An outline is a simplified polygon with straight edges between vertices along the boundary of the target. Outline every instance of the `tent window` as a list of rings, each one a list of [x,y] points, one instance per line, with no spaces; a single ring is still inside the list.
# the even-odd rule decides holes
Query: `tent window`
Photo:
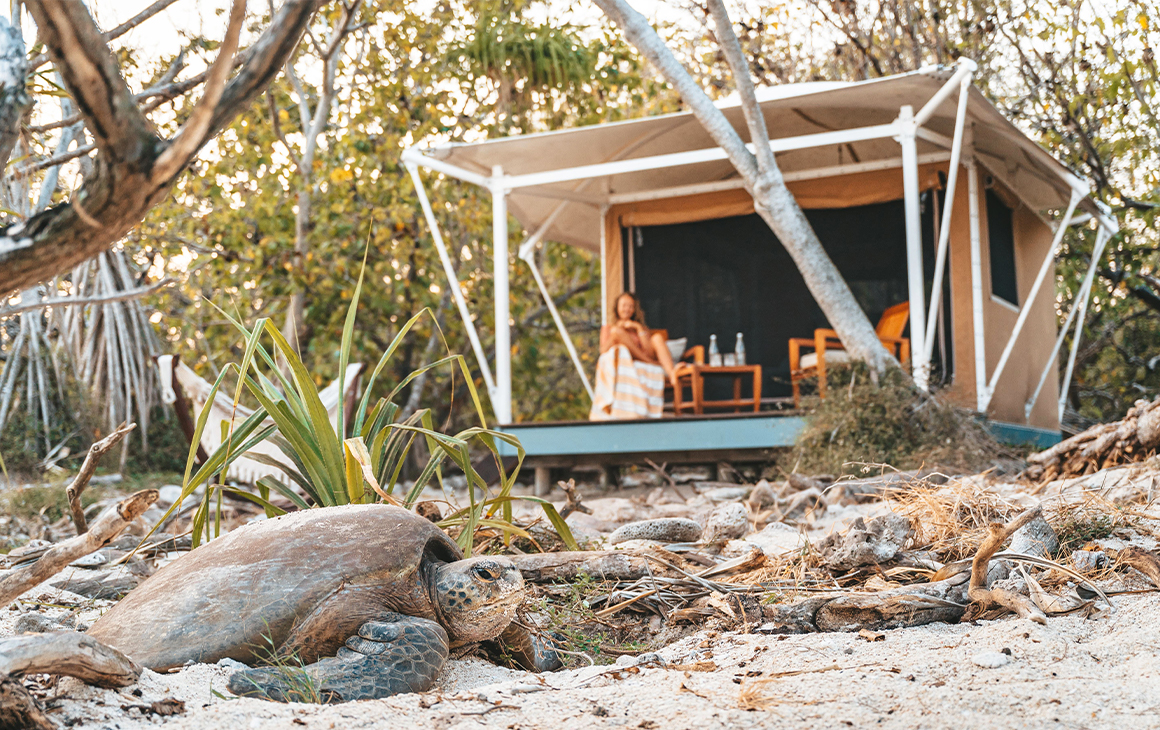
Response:
[[[993,190],[986,190],[986,198],[992,294],[1016,306],[1019,305],[1016,273],[1013,218],[1013,212]]]

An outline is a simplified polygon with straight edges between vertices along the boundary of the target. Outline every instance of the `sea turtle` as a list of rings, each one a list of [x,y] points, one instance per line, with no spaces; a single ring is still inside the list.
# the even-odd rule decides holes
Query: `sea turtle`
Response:
[[[358,505],[305,510],[246,525],[179,558],[144,581],[91,627],[87,634],[118,649],[149,669],[164,670],[193,662],[213,663],[226,658],[249,664],[273,664],[234,673],[228,686],[233,693],[284,700],[293,697],[296,673],[286,666],[300,661],[324,701],[342,701],[374,698],[429,689],[452,648],[493,640],[506,655],[525,668],[538,671],[559,667],[557,654],[512,621],[525,592],[522,576],[508,558],[492,556],[464,559],[457,545],[431,522],[402,508],[386,505]]]

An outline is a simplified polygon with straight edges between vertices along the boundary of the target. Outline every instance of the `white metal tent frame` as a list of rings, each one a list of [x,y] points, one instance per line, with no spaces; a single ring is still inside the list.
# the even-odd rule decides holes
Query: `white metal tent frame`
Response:
[[[1056,223],[1053,240],[989,380],[986,373],[979,196],[979,167],[1003,181],[1000,164],[986,165],[970,136],[967,111],[976,63],[961,58],[954,72],[916,113],[912,104],[901,104],[897,118],[890,123],[771,139],[769,148],[778,153],[871,140],[894,139],[902,149],[900,157],[785,172],[786,181],[822,178],[875,170],[902,168],[910,311],[922,314],[911,318],[912,364],[916,385],[928,389],[935,326],[946,268],[953,203],[960,163],[967,175],[977,411],[985,413],[1060,246],[1065,230],[1074,223],[1095,219],[1100,229],[1091,262],[1032,397],[1026,402],[1025,413],[1029,416],[1073,321],[1076,325],[1057,409],[1061,419],[1095,273],[1108,239],[1119,230],[1115,220],[1095,201],[1086,200],[1089,214],[1077,218],[1076,207],[1090,195],[1090,186],[1033,144],[1034,150],[1055,164],[1049,168],[1070,193],[1066,210]],[[493,165],[490,176],[477,173],[411,146],[401,156],[412,178],[451,290],[487,387],[498,423],[512,423],[510,304],[507,197],[514,191],[567,182],[580,183],[570,190],[530,193],[561,199],[518,247],[518,257],[527,263],[590,398],[593,388],[535,260],[534,251],[569,204],[579,203],[600,208],[600,253],[603,268],[606,251],[604,217],[611,204],[683,196],[744,187],[743,180],[731,179],[617,194],[590,193],[584,189],[593,181],[606,176],[686,166],[727,159],[724,150],[714,147],[624,159],[637,145],[630,145],[604,161],[508,176],[500,165]],[[495,319],[495,375],[491,370],[419,172],[419,167],[488,189],[493,197],[493,248]],[[926,307],[923,276],[919,165],[948,161],[949,169],[937,241],[932,301]],[[958,91],[953,134],[950,138],[925,126],[937,110]],[[938,148],[939,152],[918,155],[918,139]],[[915,74],[931,73],[935,69],[923,69]]]

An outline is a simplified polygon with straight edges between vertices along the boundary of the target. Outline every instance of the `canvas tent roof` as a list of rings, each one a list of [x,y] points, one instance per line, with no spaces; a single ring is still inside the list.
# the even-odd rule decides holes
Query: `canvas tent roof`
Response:
[[[690,112],[463,144],[450,144],[423,151],[424,156],[487,178],[497,164],[508,177],[717,147]],[[509,210],[528,231],[536,230],[564,200],[572,201],[556,217],[545,238],[599,251],[601,205],[645,195],[663,196],[666,190],[713,182],[727,187],[738,175],[726,159],[716,159],[677,166],[619,172],[581,179],[516,187],[508,195]],[[854,83],[811,83],[783,86],[758,92],[771,140],[893,123],[903,104],[919,109],[951,78],[951,69],[927,69],[907,74]],[[978,161],[1036,211],[1065,207],[1074,186],[1084,187],[1074,174],[1016,128],[976,89],[972,88],[968,109]],[[777,159],[785,174],[854,163],[888,162],[900,157],[899,143],[887,137],[778,152]],[[953,134],[957,99],[952,93],[938,108],[923,128],[949,138]],[[722,103],[723,112],[745,140],[749,137],[739,105]],[[945,152],[947,147],[919,138],[918,155]],[[1096,215],[1094,204],[1085,198],[1080,207]]]

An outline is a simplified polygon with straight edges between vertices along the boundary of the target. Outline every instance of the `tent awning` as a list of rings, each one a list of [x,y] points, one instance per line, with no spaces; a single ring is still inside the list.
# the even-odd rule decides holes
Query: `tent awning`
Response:
[[[628,200],[684,194],[693,185],[741,186],[736,171],[723,155],[688,155],[655,168],[645,158],[716,149],[716,145],[690,112],[682,113],[490,140],[478,143],[445,145],[421,151],[425,159],[449,164],[472,175],[491,177],[493,166],[502,166],[505,177],[518,177],[627,160],[640,160],[642,169],[576,171],[576,178],[557,182],[525,178],[508,193],[508,209],[529,232],[538,229],[564,200],[571,202],[556,215],[544,238],[599,251],[602,206]],[[809,135],[893,124],[904,104],[920,109],[949,79],[954,70],[930,69],[881,79],[852,83],[807,83],[766,89],[758,93],[772,142]],[[972,88],[967,112],[978,161],[1036,211],[1065,208],[1074,188],[1087,189],[1081,180],[1005,118],[977,89]],[[900,158],[899,144],[888,136],[847,141],[816,140],[824,144],[777,152],[777,161],[788,178],[852,165],[890,167]],[[923,126],[928,135],[918,140],[919,156],[945,153],[954,129],[957,98],[951,94]],[[723,112],[745,140],[749,136],[739,105],[722,103]],[[1079,207],[1098,216],[1095,204],[1086,197]]]

